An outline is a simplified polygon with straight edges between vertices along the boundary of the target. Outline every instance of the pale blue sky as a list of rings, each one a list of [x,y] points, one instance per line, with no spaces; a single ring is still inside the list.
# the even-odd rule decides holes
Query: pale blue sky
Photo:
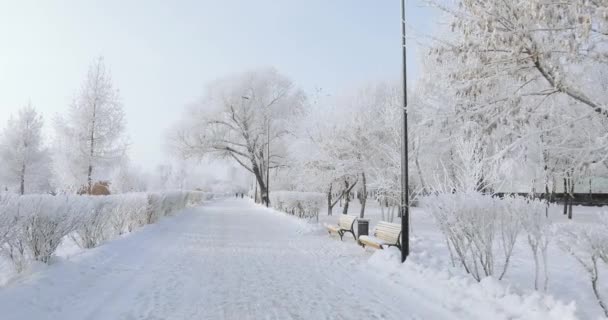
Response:
[[[374,80],[400,79],[400,0],[279,0],[122,1],[113,0],[97,1],[58,1],[0,0],[0,127],[4,126],[9,115],[29,101],[44,114],[48,127],[55,113],[64,113],[83,80],[88,66],[96,56],[103,55],[111,70],[115,84],[121,91],[128,121],[128,134],[132,142],[131,158],[145,167],[152,168],[163,159],[163,134],[180,115],[183,106],[201,96],[206,83],[225,74],[266,66],[274,66],[307,91],[319,87],[329,94],[350,89]],[[421,8],[419,0],[407,3],[410,28],[429,33],[434,26],[435,15],[429,8]],[[420,53],[414,41],[410,41],[410,75],[413,80],[418,72],[416,60]]]

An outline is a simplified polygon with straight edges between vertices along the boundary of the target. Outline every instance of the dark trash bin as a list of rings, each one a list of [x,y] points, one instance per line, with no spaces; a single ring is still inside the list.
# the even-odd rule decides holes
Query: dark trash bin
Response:
[[[369,220],[367,219],[363,219],[359,218],[361,219],[357,219],[357,226],[358,238],[363,235],[369,235]]]

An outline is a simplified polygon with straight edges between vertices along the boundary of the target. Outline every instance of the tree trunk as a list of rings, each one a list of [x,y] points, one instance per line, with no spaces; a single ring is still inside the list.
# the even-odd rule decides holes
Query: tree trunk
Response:
[[[25,178],[26,166],[23,162],[20,174],[20,194],[23,195],[24,195],[25,189]]]
[[[568,185],[567,180],[565,177],[563,180],[563,199],[564,203],[563,214],[566,215],[567,215],[568,202],[568,194],[567,196],[568,190]]]
[[[345,188],[341,197],[342,198],[344,198],[345,202],[343,210],[343,214],[347,214],[348,213],[349,203],[351,199],[351,192],[353,188],[357,185],[357,179],[351,186],[350,184],[348,180],[349,179],[345,179]]]
[[[359,200],[361,204],[360,218],[364,218],[365,209],[366,207],[367,196],[366,180],[366,176],[364,172],[361,173],[362,179],[362,189],[360,193],[359,194]]]
[[[545,196],[546,206],[545,210],[546,216],[548,219],[550,204],[551,198],[549,188],[549,178],[546,172],[546,165],[545,168],[545,175],[546,173],[545,182]]]
[[[425,195],[427,194],[427,190],[426,185],[421,169],[419,162],[418,151],[416,151],[415,156],[415,164],[417,172],[419,176],[421,187],[421,192],[424,196]]]
[[[327,201],[328,207],[327,212],[328,216],[331,216],[332,214],[332,208],[333,210],[332,202],[332,183],[330,183],[329,188],[327,194]]]
[[[88,189],[88,194],[91,194],[92,188],[92,183],[93,163],[95,143],[95,136],[96,114],[96,110],[97,98],[96,96],[93,106],[93,110],[91,126],[90,137],[90,142],[89,159],[87,179],[88,186],[87,191]]]
[[[555,177],[553,174],[552,179],[552,183],[551,196],[551,201],[555,201],[554,200],[556,197],[556,187],[557,189],[556,183],[557,185]]]
[[[568,212],[568,219],[572,220],[572,214],[574,198],[575,183],[574,182],[572,179],[572,175],[571,174],[570,181],[570,190],[569,194],[570,196],[570,200]]]
[[[270,204],[268,192],[267,187],[264,181],[264,177],[263,177],[259,167],[254,163],[253,167],[252,169],[258,183],[260,191],[260,199],[263,204],[268,205]]]
[[[348,212],[349,205],[350,199],[350,193],[349,184],[348,180],[345,180],[345,184],[344,201],[343,214],[347,214]]]

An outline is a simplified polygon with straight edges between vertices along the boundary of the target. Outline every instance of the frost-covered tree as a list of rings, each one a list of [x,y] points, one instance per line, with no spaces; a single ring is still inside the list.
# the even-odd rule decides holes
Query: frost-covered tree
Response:
[[[56,173],[60,182],[74,188],[78,188],[82,185],[86,186],[86,190],[90,193],[94,179],[106,179],[110,172],[111,168],[119,164],[127,149],[127,144],[124,137],[125,123],[125,116],[118,90],[113,85],[110,73],[105,66],[104,60],[100,57],[90,66],[86,78],[78,95],[70,107],[67,117],[57,119],[56,123],[55,156]]]
[[[19,110],[17,117],[11,117],[8,121],[0,137],[0,158],[2,162],[0,169],[0,176],[6,185],[17,186],[18,193],[22,195],[26,193],[37,191],[42,191],[48,186],[49,174],[48,166],[49,162],[48,152],[44,146],[42,134],[43,120],[41,115],[30,105]]]
[[[290,132],[295,117],[301,113],[305,100],[304,94],[294,86],[290,80],[273,69],[263,69],[239,74],[218,80],[210,85],[202,101],[188,109],[185,118],[171,135],[171,143],[184,157],[202,157],[210,155],[235,161],[254,175],[261,191],[262,201],[269,204],[267,173],[269,169],[284,167],[286,163],[286,149],[284,140]],[[268,154],[268,141],[270,145],[270,154]]]
[[[297,159],[298,169],[294,174],[301,187],[295,186],[298,191],[313,187],[315,191],[322,191],[327,194],[328,212],[330,215],[334,206],[340,200],[344,200],[343,214],[347,212],[351,193],[355,192],[361,204],[360,216],[364,216],[366,203],[369,195],[373,194],[385,205],[396,206],[399,192],[401,126],[399,121],[400,117],[402,95],[400,86],[389,82],[381,82],[370,84],[338,96],[323,99],[312,107],[310,111],[298,126],[298,138],[290,149],[291,157]],[[423,165],[422,156],[431,153],[432,147],[421,152],[430,137],[425,137],[427,131],[422,130],[427,124],[424,113],[425,106],[417,99],[413,99],[415,106],[410,114],[411,120],[409,129],[411,158],[409,167],[414,168],[410,185],[415,196],[426,185]],[[435,161],[426,163],[429,167]]]
[[[574,157],[581,151],[604,149],[607,143],[605,131],[586,129],[605,125],[608,120],[608,98],[605,94],[608,50],[608,21],[606,17],[606,1],[561,1],[555,0],[477,1],[459,0],[454,2],[431,0],[430,2],[441,8],[448,16],[451,33],[431,49],[432,57],[443,67],[444,79],[454,88],[453,103],[459,110],[456,118],[479,123],[485,137],[493,137],[483,143],[496,161],[505,160],[505,156],[523,155],[532,147],[529,140],[540,136],[542,140],[542,162],[549,163],[559,161],[562,168],[556,169],[548,165],[545,171],[545,187],[553,180],[547,174],[556,175],[566,180],[569,188],[575,185],[572,176],[591,163],[604,160],[595,156],[586,163],[564,159]],[[580,140],[567,146],[561,142],[575,137]],[[550,159],[557,154],[562,160]]]
[[[128,159],[124,159],[120,164],[113,172],[110,179],[111,181],[110,188],[111,194],[133,192],[140,192],[148,190],[149,182],[149,177],[139,168],[133,165]]]
[[[507,114],[517,112],[518,99],[563,95],[569,99],[572,105],[579,104],[604,117],[608,116],[606,109],[606,98],[594,91],[588,71],[596,66],[605,65],[608,58],[608,24],[606,9],[608,3],[604,0],[595,1],[579,0],[566,1],[554,0],[477,1],[461,0],[453,2],[430,0],[450,15],[450,25],[453,31],[452,40],[438,46],[433,51],[440,62],[452,61],[467,66],[452,73],[453,79],[461,84],[459,93],[471,97],[478,97],[493,87],[499,86],[504,90],[495,90],[499,96],[485,96],[487,104],[493,102],[496,107],[505,106],[499,101],[509,101],[515,104],[493,114],[494,120],[498,121]]]

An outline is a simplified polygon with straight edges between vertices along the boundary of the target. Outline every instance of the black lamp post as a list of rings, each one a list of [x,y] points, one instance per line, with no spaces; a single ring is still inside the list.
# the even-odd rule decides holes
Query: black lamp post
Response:
[[[267,128],[266,126],[267,132],[267,155],[266,176],[266,206],[269,207],[270,198],[269,197],[270,190],[269,189],[269,183],[270,163],[270,119],[268,115],[267,122]]]
[[[406,49],[406,15],[405,0],[401,0],[401,10],[402,42],[402,80],[403,88],[403,111],[402,120],[403,124],[402,131],[401,160],[401,201],[400,205],[401,227],[402,231],[401,236],[401,259],[403,263],[409,255],[409,214],[408,165],[408,132],[407,128],[408,124],[407,117],[408,117],[407,102],[407,72]]]

